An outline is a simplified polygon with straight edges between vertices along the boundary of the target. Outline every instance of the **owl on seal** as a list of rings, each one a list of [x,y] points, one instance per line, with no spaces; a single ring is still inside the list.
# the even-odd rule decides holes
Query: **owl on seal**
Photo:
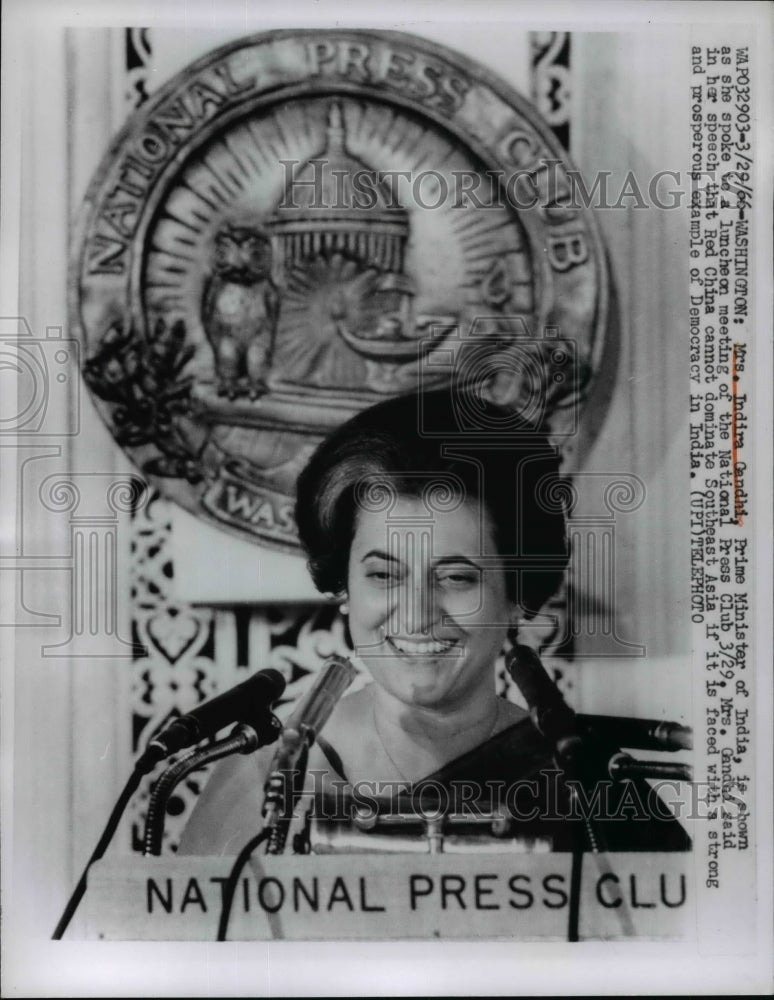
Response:
[[[266,378],[271,367],[280,302],[278,290],[271,277],[271,246],[268,237],[258,228],[226,223],[216,232],[211,273],[204,286],[202,317],[205,332],[215,354],[218,393],[232,398],[247,395],[253,400],[267,391]]]

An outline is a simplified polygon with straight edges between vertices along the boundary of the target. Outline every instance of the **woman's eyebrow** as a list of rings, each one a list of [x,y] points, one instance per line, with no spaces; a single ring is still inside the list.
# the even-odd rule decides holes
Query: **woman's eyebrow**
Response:
[[[479,565],[469,557],[462,555],[451,555],[442,557],[435,561],[435,566],[442,566],[448,564],[456,564],[463,563],[468,565],[477,570],[482,569]]]
[[[463,564],[467,565],[476,570],[481,572],[482,567],[474,561],[468,557],[463,555],[450,555],[441,557],[434,562],[434,566],[438,567],[446,565]],[[369,558],[373,557],[397,563],[402,562],[398,557],[382,550],[372,549],[363,555],[360,562],[364,562]]]
[[[396,556],[381,550],[371,549],[362,557],[361,562],[365,561],[370,557],[375,557],[384,560],[396,562],[400,561]]]

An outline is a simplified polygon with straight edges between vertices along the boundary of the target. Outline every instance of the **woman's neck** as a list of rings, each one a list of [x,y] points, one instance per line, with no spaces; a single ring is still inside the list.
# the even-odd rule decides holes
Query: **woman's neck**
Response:
[[[461,706],[450,706],[444,709],[405,705],[376,684],[371,685],[375,733],[387,759],[393,767],[398,778],[407,781],[415,781],[489,739],[496,731],[500,717],[501,701],[492,690],[478,692],[474,698]]]
[[[462,705],[426,708],[416,705],[406,705],[375,683],[371,687],[375,715],[379,723],[383,723],[391,729],[421,744],[433,744],[440,740],[448,740],[494,724],[500,701],[493,688],[480,691]]]

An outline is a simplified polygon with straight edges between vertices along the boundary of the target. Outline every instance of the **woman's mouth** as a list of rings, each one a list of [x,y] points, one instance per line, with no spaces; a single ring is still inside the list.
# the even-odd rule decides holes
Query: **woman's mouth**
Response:
[[[419,640],[387,635],[385,638],[387,645],[401,656],[412,656],[420,658],[436,657],[451,651],[458,643],[458,639],[442,640],[431,639]]]

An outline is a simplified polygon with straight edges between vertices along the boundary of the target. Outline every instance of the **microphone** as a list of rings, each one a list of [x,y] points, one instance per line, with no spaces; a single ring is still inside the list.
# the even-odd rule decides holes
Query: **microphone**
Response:
[[[356,670],[348,659],[333,654],[324,664],[310,688],[300,700],[296,708],[284,726],[272,764],[271,771],[292,769],[297,763],[303,747],[310,747],[330,716],[336,703],[349,686],[356,675]]]
[[[150,771],[158,761],[205,738],[213,735],[226,726],[234,722],[253,723],[268,715],[271,705],[282,696],[286,685],[285,679],[278,670],[266,669],[259,672],[240,684],[200,705],[188,713],[173,720],[163,731],[152,738],[137,764],[144,772]]]
[[[578,714],[577,718],[581,729],[601,736],[611,743],[637,750],[676,751],[693,749],[693,732],[691,728],[674,722],[652,719]]]
[[[554,742],[559,753],[566,757],[576,751],[584,740],[587,753],[593,746],[600,755],[611,751],[621,757],[619,746],[642,750],[673,751],[693,749],[693,729],[674,722],[623,717],[577,714],[568,706],[557,687],[547,673],[536,653],[525,645],[516,644],[506,657],[506,667],[528,704],[535,724],[542,734]],[[619,762],[612,767],[618,777],[625,772],[635,774],[632,768]],[[665,768],[679,768],[685,765],[664,765]],[[606,769],[611,770],[615,756]]]
[[[506,656],[506,668],[527,702],[535,725],[543,735],[554,743],[561,755],[576,749],[579,738],[576,714],[566,703],[561,693],[544,668],[537,654],[529,646],[514,643],[513,649]]]
[[[283,728],[264,788],[265,801],[263,810],[266,818],[266,828],[277,828],[283,815],[286,802],[285,779],[296,771],[304,754],[312,744],[332,713],[334,706],[352,682],[357,672],[349,660],[335,654],[327,659],[310,688],[302,698]],[[269,853],[280,853],[284,844],[284,836],[279,831],[272,838]]]

